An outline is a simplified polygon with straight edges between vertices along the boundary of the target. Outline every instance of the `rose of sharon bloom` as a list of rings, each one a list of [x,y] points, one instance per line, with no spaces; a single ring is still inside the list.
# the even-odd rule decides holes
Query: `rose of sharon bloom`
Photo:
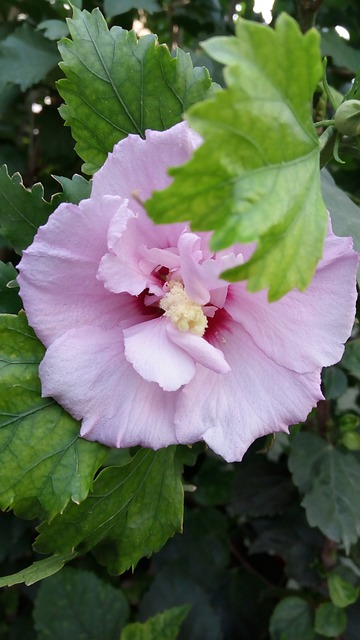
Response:
[[[132,134],[118,144],[94,177],[91,197],[78,205],[62,203],[40,230],[21,260],[19,283],[28,320],[48,350],[40,367],[43,396],[52,396],[77,419],[82,419],[81,436],[114,447],[140,445],[156,449],[176,443],[191,443],[202,440],[228,461],[240,460],[253,440],[271,432],[288,431],[288,426],[303,420],[322,397],[320,386],[320,369],[339,361],[353,324],[355,301],[355,275],[358,260],[349,238],[336,238],[329,229],[323,257],[305,294],[294,290],[275,303],[268,303],[266,292],[249,293],[244,282],[228,284],[218,274],[248,258],[254,247],[237,245],[215,254],[209,249],[210,233],[193,233],[188,224],[155,225],[139,204],[170,183],[167,168],[186,162],[201,140],[184,122],[164,132],[147,131],[146,141]]]

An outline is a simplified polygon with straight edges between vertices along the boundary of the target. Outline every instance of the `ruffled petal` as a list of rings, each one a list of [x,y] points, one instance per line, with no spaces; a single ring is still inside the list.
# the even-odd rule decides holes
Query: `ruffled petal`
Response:
[[[305,374],[300,374],[280,366],[267,357],[256,345],[250,336],[240,325],[236,325],[229,320],[228,326],[219,331],[214,343],[221,348],[232,371],[225,375],[219,375],[198,365],[194,378],[180,393],[175,419],[178,440],[184,444],[202,439],[217,453],[224,457],[227,461],[239,461],[253,441],[260,436],[279,431],[288,431],[288,426],[306,419],[309,412],[323,396],[320,390],[320,370]]]
[[[211,344],[204,338],[190,332],[184,332],[180,331],[170,322],[166,324],[166,332],[172,342],[179,346],[191,356],[194,361],[217,373],[225,374],[231,370],[230,367],[226,361],[222,351]]]
[[[308,288],[304,293],[294,289],[276,302],[268,303],[266,290],[250,294],[246,289],[246,284],[242,282],[230,286],[225,306],[229,314],[248,331],[260,349],[268,356],[279,364],[301,373],[330,365],[340,360],[344,349],[344,343],[350,335],[354,319],[356,296],[356,274],[359,256],[352,249],[352,241],[348,238],[338,238],[329,233],[325,244],[324,255]]]
[[[175,391],[191,380],[195,373],[195,365],[192,357],[176,344],[168,337],[167,328],[169,321],[162,317],[129,328],[124,331],[125,356],[137,372],[145,380],[158,383],[166,391]]]
[[[125,447],[139,445],[156,449],[177,443],[174,426],[174,413],[177,397],[177,393],[164,393],[157,384],[147,382],[135,372],[132,366],[125,360],[122,332],[117,329],[105,330],[88,327],[67,332],[49,347],[40,366],[40,375],[42,380],[43,396],[52,396],[77,419],[83,419],[80,435],[89,440],[95,440],[111,447]]]
[[[105,196],[101,198],[84,200],[78,205],[64,203],[51,215],[46,225],[39,228],[32,245],[24,252],[19,267],[20,274],[18,278],[20,292],[30,323],[43,343],[47,346],[65,331],[87,324],[92,324],[99,327],[112,327],[127,317],[129,300],[112,294],[106,290],[96,276],[101,257],[107,252],[107,235],[109,223],[116,212],[123,204],[123,199],[115,196]],[[132,301],[129,305],[133,311],[135,306]]]

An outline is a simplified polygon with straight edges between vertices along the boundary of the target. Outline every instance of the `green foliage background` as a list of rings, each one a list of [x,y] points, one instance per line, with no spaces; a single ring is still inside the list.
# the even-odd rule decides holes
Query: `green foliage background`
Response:
[[[286,15],[269,36],[250,0],[236,4],[228,0],[134,0],[74,1],[74,14],[63,0],[2,0],[0,7],[0,166],[0,206],[0,363],[0,587],[0,639],[17,640],[73,637],[93,640],[317,640],[324,638],[356,640],[360,637],[360,397],[360,335],[357,323],[341,363],[323,372],[325,398],[302,426],[292,428],[290,437],[283,435],[255,442],[242,463],[229,465],[200,445],[163,450],[113,451],[78,438],[79,425],[54,402],[40,399],[37,367],[44,351],[25,321],[15,282],[18,257],[60,201],[77,202],[89,194],[89,177],[102,163],[115,142],[130,133],[142,135],[147,127],[165,129],[180,121],[184,112],[207,140],[195,163],[177,171],[178,184],[148,204],[152,215],[189,215],[174,208],[185,187],[191,199],[201,163],[208,162],[207,191],[218,174],[218,159],[230,153],[235,179],[243,163],[221,129],[214,134],[214,121],[235,117],[235,141],[252,122],[252,143],[260,144],[268,134],[268,162],[277,164],[272,125],[282,112],[284,95],[298,104],[294,120],[287,114],[276,134],[281,144],[306,122],[307,144],[295,144],[297,156],[286,157],[290,173],[293,160],[303,165],[291,219],[276,221],[273,202],[262,201],[261,185],[248,170],[249,191],[264,207],[241,219],[248,202],[239,202],[238,193],[213,191],[204,203],[203,191],[194,200],[193,220],[196,228],[206,228],[218,198],[228,201],[237,215],[220,225],[214,217],[216,247],[225,246],[233,236],[248,242],[255,228],[263,240],[255,260],[234,277],[247,277],[253,290],[269,285],[274,299],[296,283],[290,270],[280,284],[279,263],[269,247],[297,219],[297,236],[288,243],[301,245],[311,232],[314,245],[307,244],[299,258],[309,268],[297,286],[305,286],[321,252],[324,212],[321,196],[332,213],[335,233],[352,236],[360,250],[359,138],[342,138],[338,151],[341,162],[332,159],[322,171],[320,192],[318,135],[310,122],[331,119],[334,114],[322,84],[317,47],[328,57],[327,78],[337,105],[350,89],[360,64],[360,8],[357,0],[313,2],[316,16],[305,1],[275,0],[272,23],[282,11],[297,19],[303,33],[316,21],[319,35],[309,33],[306,41]],[[259,100],[260,110],[238,112],[241,89]],[[150,33],[139,41],[129,33],[135,19],[159,38],[160,48]],[[238,48],[256,64],[253,74],[236,62]],[[290,35],[297,44],[295,56],[284,59],[283,43]],[[305,223],[301,208],[304,202],[320,214]],[[264,83],[261,47],[250,46],[252,33],[255,45],[263,41],[268,84]],[[273,114],[263,106],[275,90],[279,102]],[[334,29],[338,24],[349,30],[350,42],[343,40]],[[284,174],[274,198],[280,199],[290,175]],[[145,71],[143,84],[129,83],[129,76],[138,77],[140,67]],[[289,247],[280,243],[282,262]],[[238,41],[222,39],[234,35],[237,21]],[[253,156],[251,170],[261,166]],[[269,224],[265,230],[258,225],[265,218]],[[211,38],[202,49],[198,43]]]

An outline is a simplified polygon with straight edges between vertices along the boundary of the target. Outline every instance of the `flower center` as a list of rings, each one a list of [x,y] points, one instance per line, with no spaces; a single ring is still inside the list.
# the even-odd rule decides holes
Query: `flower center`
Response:
[[[187,295],[181,282],[177,281],[170,281],[168,284],[169,290],[159,302],[160,308],[164,310],[165,314],[177,327],[180,331],[185,332],[189,331],[202,337],[208,325],[207,319],[202,309],[201,305],[192,301]]]

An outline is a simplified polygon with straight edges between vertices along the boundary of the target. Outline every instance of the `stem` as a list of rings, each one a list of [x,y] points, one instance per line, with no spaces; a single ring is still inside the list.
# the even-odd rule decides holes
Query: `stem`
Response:
[[[332,158],[337,135],[337,131],[335,127],[329,126],[321,135],[319,138],[320,148],[320,168],[323,168]]]
[[[324,0],[297,0],[298,8],[298,14],[297,19],[302,33],[304,33],[314,26],[315,22],[316,14],[321,5]]]

